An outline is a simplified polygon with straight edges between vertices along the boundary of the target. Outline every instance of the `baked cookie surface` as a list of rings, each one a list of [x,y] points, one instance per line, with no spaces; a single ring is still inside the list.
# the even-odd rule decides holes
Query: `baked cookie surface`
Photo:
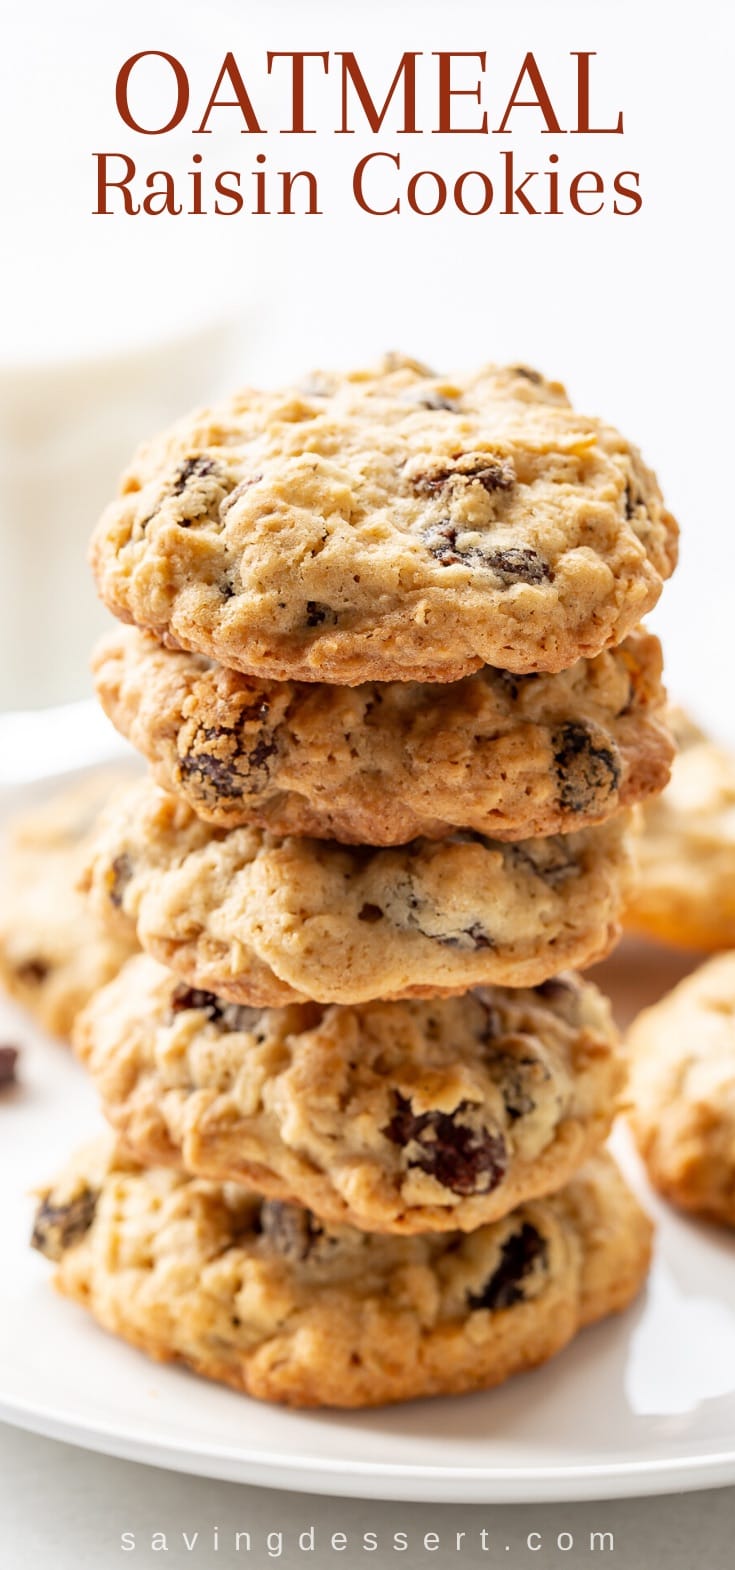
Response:
[[[356,685],[371,680],[453,681],[486,664],[519,672],[560,670],[625,638],[653,605],[675,564],[677,531],[652,473],[616,430],[572,410],[561,386],[523,368],[487,368],[460,383],[436,377],[413,361],[390,357],[376,370],[339,377],[318,375],[304,387],[268,392],[245,390],[218,408],[199,411],[139,450],[94,535],[90,559],[100,593],[112,612],[173,644],[211,656],[226,667],[269,677]]]
[[[581,966],[604,954],[614,941],[628,863],[625,824],[621,819],[575,834],[502,845],[470,833],[391,849],[348,847],[314,839],[275,839],[256,829],[223,830],[203,823],[186,804],[144,780],[119,799],[101,824],[84,877],[95,911],[124,932],[136,931],[141,946],[194,985],[233,1001],[270,1007],[311,998],[321,1002],[356,1003],[373,999],[458,993],[480,984],[537,985],[562,969]]]
[[[36,1218],[33,1243],[58,1263],[56,1282],[62,1292],[84,1304],[101,1325],[159,1360],[173,1360],[258,1398],[298,1406],[366,1407],[415,1397],[484,1389],[543,1361],[564,1346],[582,1326],[625,1307],[641,1286],[648,1266],[651,1227],[608,1156],[598,1156],[559,1195],[522,1206],[505,1219],[470,1233],[399,1238],[322,1225],[306,1209],[256,1197],[238,1185],[213,1185],[160,1167],[144,1171],[120,1155],[86,1152],[42,1199]]]
[[[372,683],[353,688],[298,682],[277,683],[225,670],[199,655],[164,649],[152,636],[122,628],[104,639],[93,660],[98,697],[115,726],[151,761],[158,785],[184,797],[201,818],[228,827],[253,824],[281,835],[293,833],[373,845],[407,842],[419,836],[441,837],[460,827],[508,840],[566,832],[597,823],[665,786],[674,749],[662,721],[661,649],[657,639],[639,630],[618,647],[556,675],[514,676],[488,667],[454,684]]]
[[[595,987],[570,974],[531,990],[484,989],[456,998],[369,1004],[356,1008],[304,1004],[266,1011],[234,1005],[181,983],[148,957],[137,957],[97,996],[77,1022],[74,1043],[102,1098],[103,1109],[133,1155],[147,1165],[173,1164],[197,1176],[242,1183],[278,1199],[298,1201],[322,1219],[377,1231],[470,1230],[567,1181],[609,1133],[623,1076],[622,1059],[608,1004]]]
[[[640,1014],[629,1033],[630,1061],[630,1117],[635,1137],[654,1186],[681,1207],[735,1227],[735,952],[716,956],[688,977],[660,1002]]]
[[[89,843],[99,814],[116,790],[131,779],[130,771],[103,768],[7,823],[3,830],[0,857],[0,984],[52,1033],[67,1037],[75,1017],[94,992],[112,978],[138,945],[132,932],[111,932],[108,924],[97,920],[75,885],[89,853]]]
[[[735,754],[712,741],[683,713],[674,710],[670,720],[678,747],[670,782],[660,798],[644,806],[636,825],[635,847],[638,873],[625,914],[625,925],[631,930],[677,946],[714,950],[735,947]]]

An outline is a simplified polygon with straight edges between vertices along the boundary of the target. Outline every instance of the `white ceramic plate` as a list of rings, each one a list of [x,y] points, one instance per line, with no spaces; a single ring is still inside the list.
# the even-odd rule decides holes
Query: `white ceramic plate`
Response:
[[[0,1040],[23,1044],[20,1084],[0,1101],[0,1416],[24,1427],[106,1453],[208,1476],[320,1493],[392,1499],[473,1502],[561,1500],[657,1493],[735,1482],[735,1238],[681,1219],[647,1197],[660,1222],[656,1259],[647,1292],[625,1316],[585,1332],[554,1361],[490,1394],[404,1405],[365,1414],[299,1413],[257,1404],[178,1370],[155,1365],[98,1330],[80,1308],[56,1297],[49,1287],[50,1266],[27,1246],[33,1205],[26,1191],[49,1175],[97,1124],[93,1095],[65,1047],[42,1037],[11,1005],[0,1005]],[[623,1008],[668,986],[681,961],[633,949],[608,964],[607,977]],[[641,1176],[622,1137],[624,1160],[638,1185]],[[22,793],[7,791],[7,804]]]

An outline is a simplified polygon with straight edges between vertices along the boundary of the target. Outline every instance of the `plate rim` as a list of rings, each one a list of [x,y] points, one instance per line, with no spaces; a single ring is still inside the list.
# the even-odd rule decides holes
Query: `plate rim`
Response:
[[[392,1463],[338,1459],[314,1459],[305,1454],[284,1458],[273,1451],[238,1450],[210,1442],[199,1452],[189,1441],[148,1439],[124,1425],[72,1418],[52,1407],[0,1394],[0,1419],[12,1426],[81,1448],[139,1464],[220,1480],[309,1494],[403,1502],[520,1504],[559,1503],[653,1496],[735,1485],[735,1447],[704,1455],[601,1463],[512,1467],[485,1467]]]

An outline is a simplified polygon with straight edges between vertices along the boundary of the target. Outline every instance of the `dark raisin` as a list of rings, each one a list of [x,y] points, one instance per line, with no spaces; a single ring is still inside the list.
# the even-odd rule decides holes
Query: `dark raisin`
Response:
[[[467,472],[469,478],[481,484],[488,494],[492,494],[498,491],[508,491],[512,489],[515,483],[515,473],[509,464],[502,462],[496,462],[480,466]]]
[[[80,1240],[87,1232],[93,1221],[98,1197],[98,1193],[85,1186],[65,1204],[55,1204],[50,1196],[45,1197],[36,1213],[30,1245],[54,1261],[60,1260],[64,1252]]]
[[[175,475],[171,490],[171,494],[175,496],[182,495],[192,478],[198,478],[211,474],[216,470],[212,459],[203,455],[188,459],[180,466]]]
[[[643,504],[643,500],[639,492],[629,482],[626,486],[624,494],[625,510],[625,516],[627,521],[631,521],[636,515],[639,509]]]
[[[499,1011],[482,990],[478,990],[474,995],[481,1008],[482,1012],[478,1038],[481,1042],[486,1043],[498,1037],[503,1031],[503,1022]]]
[[[14,1082],[16,1078],[16,1070],[19,1053],[17,1047],[4,1043],[0,1048],[0,1088],[6,1087]]]
[[[270,713],[270,701],[268,697],[262,695],[253,703],[245,706],[240,710],[239,717],[240,724],[256,721],[264,721]],[[208,740],[223,733],[222,728],[215,727],[204,732]]]
[[[274,1200],[264,1200],[260,1210],[260,1231],[274,1249],[286,1258],[298,1262],[306,1259],[323,1230],[311,1212],[298,1206]]]
[[[618,755],[610,746],[596,743],[595,736],[585,724],[572,722],[558,728],[551,737],[559,788],[559,804],[565,810],[573,813],[602,809],[615,793],[620,783],[621,771]]]
[[[535,987],[535,992],[546,1001],[555,1002],[568,1000],[570,996],[575,996],[577,991],[573,983],[560,977],[554,977],[543,982]]]
[[[427,533],[426,542],[431,553],[442,565],[450,565],[459,563],[467,559],[456,549],[458,532],[457,528],[447,520]]]
[[[229,755],[221,756],[205,750],[186,754],[179,759],[180,775],[185,779],[198,779],[202,787],[210,785],[219,796],[235,800],[243,796],[245,786],[250,794],[264,787],[269,777],[268,761],[279,752],[276,742],[264,735],[258,738],[249,753],[243,754],[238,752],[233,732],[223,729],[210,728],[204,734],[207,739],[220,741],[229,748]],[[269,708],[261,705],[261,713],[267,714]],[[259,774],[263,776],[260,780],[253,778]]]
[[[40,957],[34,957],[24,961],[15,967],[15,973],[19,981],[29,985],[41,985],[48,977],[51,968],[48,962]]]
[[[374,924],[384,918],[384,911],[377,905],[369,903],[364,903],[358,914],[358,919],[369,924]]]
[[[556,888],[572,877],[579,876],[580,865],[572,850],[566,845],[563,836],[551,836],[545,839],[534,842],[516,843],[506,846],[506,852],[511,860],[545,882],[552,888]]]
[[[491,949],[495,946],[494,940],[488,932],[483,928],[479,922],[475,922],[471,926],[456,933],[437,939],[445,947],[468,949],[475,950],[485,948]]]
[[[543,379],[540,373],[533,369],[524,365],[515,365],[509,368],[514,375],[524,378],[534,385],[542,385]]]
[[[262,473],[256,473],[240,481],[223,499],[220,504],[219,511],[220,518],[224,518],[231,508],[249,489],[263,478]]]
[[[461,1119],[474,1109],[468,1101],[461,1102],[452,1114],[436,1111],[415,1115],[410,1100],[397,1092],[395,1096],[396,1110],[390,1122],[382,1131],[390,1141],[407,1149],[407,1166],[418,1168],[435,1178],[442,1186],[462,1196],[491,1192],[501,1182],[507,1168],[508,1156],[505,1141],[501,1133],[484,1128],[474,1128]]]
[[[263,1011],[260,1009],[228,1002],[207,991],[192,987],[185,983],[180,983],[175,986],[170,998],[170,1012],[173,1017],[182,1012],[193,1010],[202,1011],[210,1022],[221,1024],[226,1031],[253,1031],[263,1021]]]
[[[497,1052],[493,1056],[489,1066],[494,1081],[501,1091],[510,1122],[532,1112],[536,1104],[527,1087],[529,1076],[525,1071],[530,1069],[533,1073],[538,1067],[538,1060],[531,1057],[518,1057],[509,1052]]]
[[[211,785],[219,796],[235,800],[243,795],[243,780],[231,765],[210,753],[202,752],[194,754],[187,754],[179,760],[180,775],[185,779],[198,778],[202,785],[207,784]]]
[[[117,907],[121,907],[125,889],[133,875],[133,866],[132,861],[128,853],[123,852],[112,860],[111,875],[109,890],[109,897],[112,904]]]
[[[432,394],[426,394],[419,399],[419,404],[421,407],[431,411],[450,412],[454,413],[459,412],[459,403],[455,400],[450,400],[437,393]]]
[[[495,939],[478,920],[470,923],[466,928],[444,933],[432,929],[436,919],[436,905],[418,889],[410,873],[392,885],[390,900],[386,901],[386,914],[400,929],[417,931],[426,938],[445,947],[469,950],[495,947]],[[412,856],[421,854],[424,842],[417,841],[403,847],[404,852]],[[452,837],[452,843],[472,842],[475,837],[470,830],[466,835],[459,834]],[[368,859],[372,853],[367,847],[360,847]],[[476,836],[480,844],[487,844],[480,836]]]
[[[334,623],[337,619],[336,614],[330,606],[314,601],[307,601],[306,606],[306,624],[310,627],[321,625],[328,620]]]
[[[415,491],[419,496],[433,497],[443,493],[445,489],[458,483],[478,483],[490,494],[511,490],[515,483],[515,473],[511,464],[504,460],[491,460],[484,457],[469,457],[457,461],[456,465],[415,475],[412,482]]]
[[[264,737],[260,737],[255,745],[248,754],[248,765],[254,769],[264,768],[270,758],[277,754],[278,749],[275,742]]]
[[[544,982],[534,989],[541,998],[560,1014],[566,1023],[574,1027],[580,1023],[583,996],[580,986],[573,981],[558,976]]]
[[[504,549],[482,551],[482,560],[500,577],[504,584],[509,585],[518,582],[536,584],[553,579],[550,567],[536,551],[530,547],[508,547]]]
[[[468,1306],[471,1311],[485,1309],[495,1311],[508,1308],[524,1299],[523,1283],[537,1264],[545,1268],[548,1258],[548,1244],[534,1226],[527,1222],[521,1226],[520,1230],[511,1234],[502,1246],[500,1262],[479,1293],[468,1293]]]
[[[490,667],[484,667],[481,673],[489,683],[497,679],[501,684],[507,698],[513,703],[517,703],[522,684],[521,678],[514,674],[504,670],[494,670]]]
[[[464,548],[458,544],[460,530],[447,519],[426,532],[425,539],[430,552],[443,565],[463,564],[490,570],[500,579],[503,586],[508,587],[520,582],[535,584],[552,580],[551,568],[532,547],[508,547],[504,549],[496,549],[482,545],[471,544]]]
[[[204,523],[210,526],[222,525],[225,503],[233,494],[236,488],[233,479],[217,461],[208,455],[201,454],[185,460],[174,473],[168,493],[175,503],[171,510],[171,515],[177,526],[187,529],[196,524]]]
[[[223,1001],[210,992],[190,986],[183,982],[176,985],[171,995],[170,1006],[172,1015],[189,1010],[201,1010],[212,1020],[220,1019],[225,1006]]]

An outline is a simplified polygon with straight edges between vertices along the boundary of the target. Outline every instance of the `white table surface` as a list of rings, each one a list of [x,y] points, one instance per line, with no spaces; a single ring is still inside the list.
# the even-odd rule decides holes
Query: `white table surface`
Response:
[[[197,1479],[92,1454],[0,1425],[0,1565],[3,1570],[117,1570],[124,1566],[197,1567],[202,1570],[262,1570],[273,1562],[288,1570],[306,1566],[318,1570],[334,1565],[402,1566],[406,1570],[428,1565],[513,1570],[517,1567],[613,1563],[617,1570],[690,1570],[730,1570],[735,1532],[735,1489],[638,1500],[549,1505],[499,1507],[399,1504],[315,1497]],[[613,1533],[613,1547],[590,1549],[590,1533]],[[298,1549],[298,1536],[314,1526],[314,1552]],[[363,1532],[377,1535],[378,1550],[367,1553],[362,1546]],[[401,1552],[393,1547],[393,1533],[404,1533],[409,1546]],[[335,1533],[347,1536],[345,1548],[332,1549],[329,1538]],[[242,1536],[239,1551],[234,1549],[234,1533],[250,1533],[250,1552]],[[123,1550],[122,1533],[134,1534],[135,1549]],[[166,1548],[153,1549],[154,1533],[165,1533]],[[425,1549],[422,1538],[433,1532],[440,1542]],[[186,1533],[192,1546],[187,1550],[181,1534]],[[457,1551],[457,1533],[466,1533]]]

